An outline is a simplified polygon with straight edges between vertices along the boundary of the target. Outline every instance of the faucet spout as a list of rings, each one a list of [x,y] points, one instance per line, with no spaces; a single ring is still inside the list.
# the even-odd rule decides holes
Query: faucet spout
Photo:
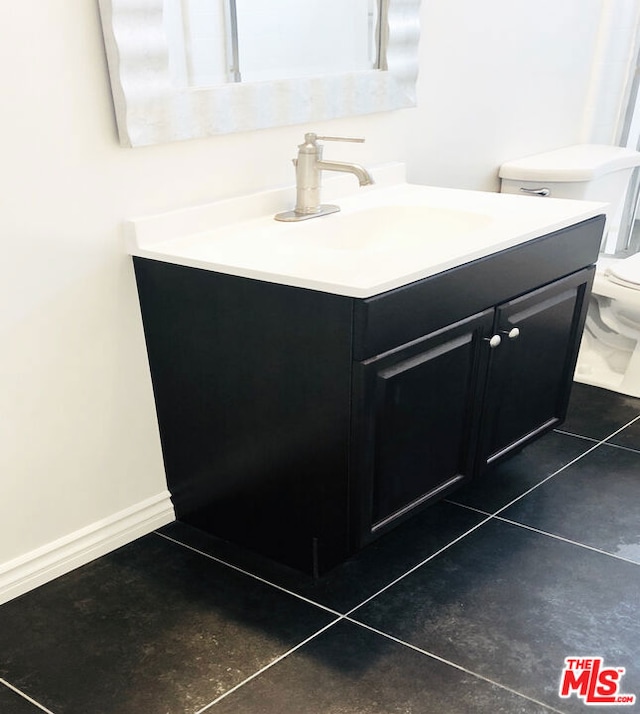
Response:
[[[316,161],[316,165],[319,169],[326,170],[353,173],[358,179],[360,186],[373,185],[374,181],[370,173],[363,167],[357,164],[346,162],[329,161],[323,160]]]

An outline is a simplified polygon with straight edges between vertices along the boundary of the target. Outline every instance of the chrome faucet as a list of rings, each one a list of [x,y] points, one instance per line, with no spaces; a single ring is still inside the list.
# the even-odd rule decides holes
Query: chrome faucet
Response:
[[[346,162],[326,161],[322,159],[323,144],[317,144],[318,140],[340,141],[362,143],[365,139],[321,136],[311,133],[306,133],[304,141],[298,148],[298,157],[292,161],[296,168],[296,205],[294,210],[276,214],[275,219],[281,221],[298,221],[329,214],[341,210],[337,205],[320,204],[321,172],[327,170],[353,173],[358,179],[360,187],[374,183],[373,179],[367,170],[360,165]]]

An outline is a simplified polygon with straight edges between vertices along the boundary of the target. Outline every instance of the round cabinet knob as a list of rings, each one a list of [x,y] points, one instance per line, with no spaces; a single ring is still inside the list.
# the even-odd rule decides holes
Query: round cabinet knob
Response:
[[[495,349],[496,348],[500,345],[502,340],[501,339],[500,335],[494,334],[492,337],[488,338],[484,338],[484,340],[488,342],[491,349]]]
[[[518,338],[520,334],[520,332],[519,328],[515,327],[508,331],[505,330],[500,332],[503,334],[507,336],[510,340],[514,340]]]

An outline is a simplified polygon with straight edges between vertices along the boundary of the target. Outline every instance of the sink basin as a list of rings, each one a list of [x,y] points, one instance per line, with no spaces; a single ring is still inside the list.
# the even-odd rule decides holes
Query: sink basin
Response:
[[[607,204],[552,198],[539,199],[515,195],[405,184],[403,165],[393,164],[374,172],[376,185],[359,190],[349,175],[343,183],[327,181],[323,191],[323,201],[340,205],[340,212],[291,224],[273,220],[274,214],[291,207],[294,189],[279,189],[128,221],[126,227],[129,251],[132,255],[196,268],[353,297],[369,297],[489,255],[604,213]]]
[[[487,227],[491,222],[491,215],[424,205],[388,205],[368,208],[347,213],[332,214],[297,225],[298,230],[276,241],[276,246],[299,253],[317,250],[372,252],[386,252],[420,248],[435,240],[448,242],[456,240],[469,233]]]

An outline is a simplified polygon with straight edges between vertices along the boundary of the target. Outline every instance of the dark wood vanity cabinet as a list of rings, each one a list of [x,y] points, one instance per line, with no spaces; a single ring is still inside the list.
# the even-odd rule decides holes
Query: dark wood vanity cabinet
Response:
[[[141,258],[134,260],[168,483],[178,518],[207,532],[314,575],[322,574],[417,510],[451,492],[470,478],[480,478],[489,465],[561,423],[566,411],[604,219],[599,217],[370,298],[354,298],[238,277]]]

